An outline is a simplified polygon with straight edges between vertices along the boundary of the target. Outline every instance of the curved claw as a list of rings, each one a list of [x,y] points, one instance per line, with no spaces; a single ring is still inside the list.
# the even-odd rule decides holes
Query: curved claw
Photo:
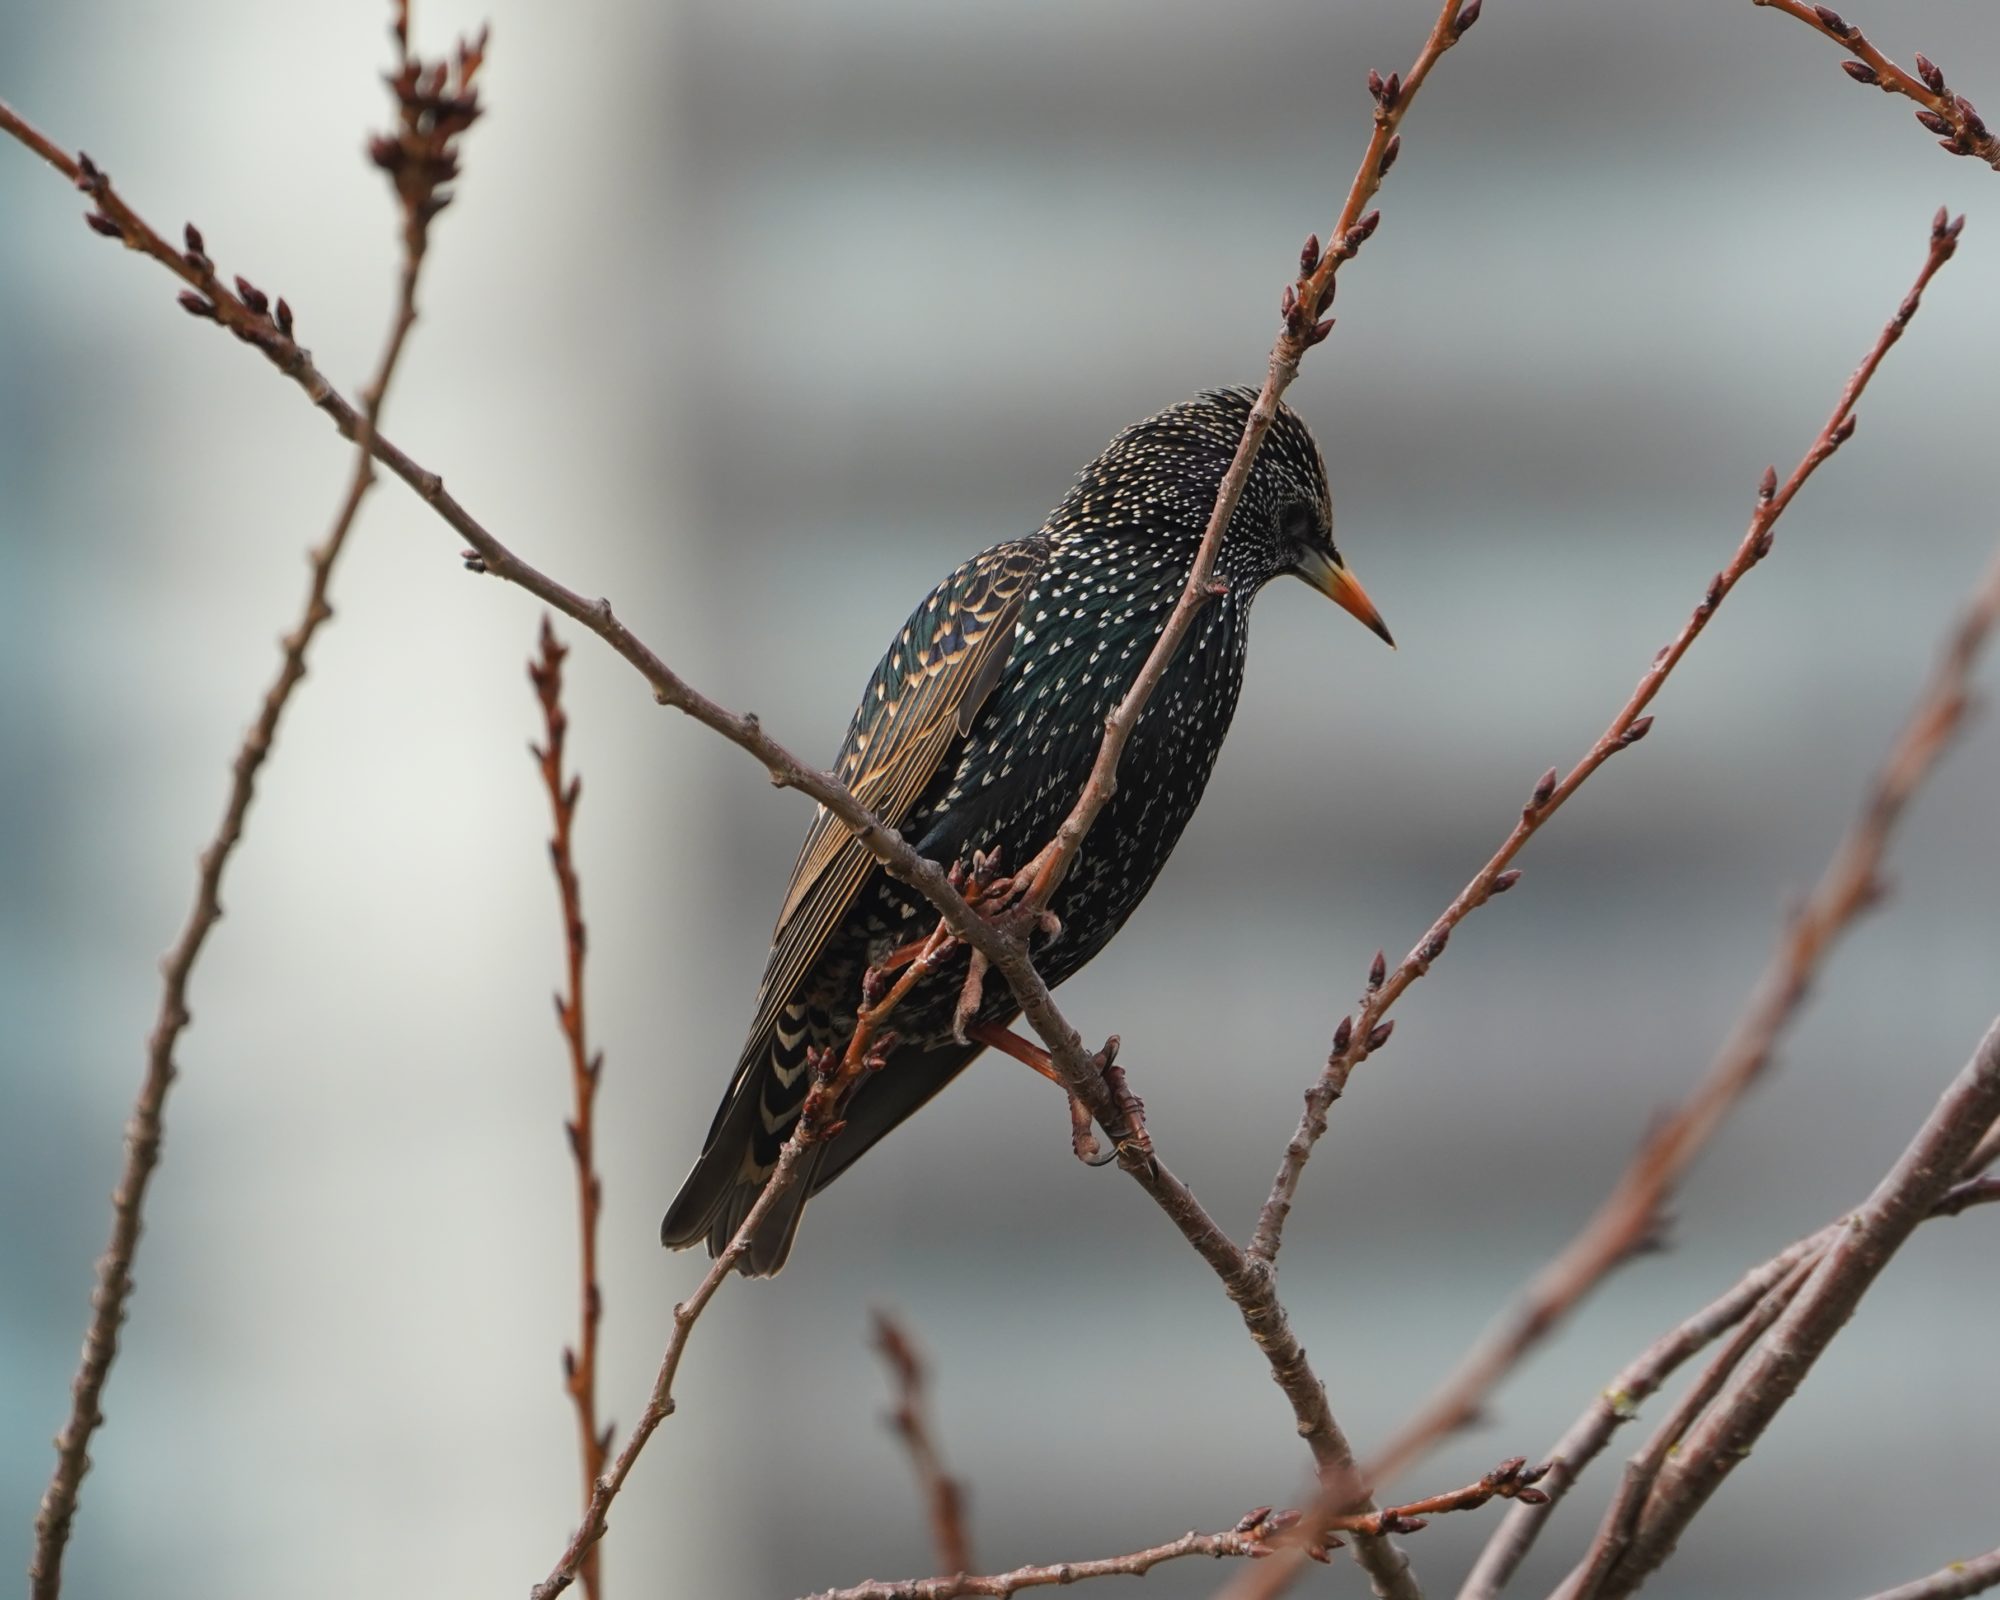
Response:
[[[1101,1168],[1116,1161],[1120,1154],[1120,1145],[1114,1144],[1111,1148],[1099,1154],[1084,1158],[1084,1164],[1093,1169]]]

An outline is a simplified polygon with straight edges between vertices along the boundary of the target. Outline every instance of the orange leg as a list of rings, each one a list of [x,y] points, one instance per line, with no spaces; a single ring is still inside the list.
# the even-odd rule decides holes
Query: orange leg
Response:
[[[966,1029],[967,1037],[996,1049],[1027,1066],[1063,1089],[1069,1100],[1073,1148],[1078,1158],[1087,1164],[1100,1165],[1110,1157],[1099,1158],[1100,1147],[1095,1137],[1090,1112],[1069,1090],[1047,1052],[1039,1046],[1020,1037],[1002,1024],[976,1021]]]

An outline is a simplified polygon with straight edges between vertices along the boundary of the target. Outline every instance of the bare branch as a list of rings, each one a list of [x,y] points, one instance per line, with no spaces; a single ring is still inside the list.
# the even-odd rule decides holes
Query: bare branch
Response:
[[[1274,1518],[1267,1525],[1282,1528],[1282,1538],[1269,1559],[1244,1572],[1224,1589],[1218,1600],[1270,1600],[1289,1588],[1309,1558],[1325,1561],[1331,1535],[1342,1532],[1383,1536],[1421,1532],[1433,1516],[1476,1509],[1497,1498],[1537,1506],[1547,1498],[1537,1486],[1549,1468],[1528,1466],[1525,1458],[1514,1456],[1478,1480],[1460,1488],[1375,1512],[1338,1514],[1339,1505],[1353,1496],[1351,1484],[1330,1483],[1324,1486],[1315,1504],[1302,1514],[1287,1514],[1282,1524]]]
[[[1378,1471],[1385,1480],[1476,1415],[1493,1386],[1618,1265],[1655,1235],[1663,1205],[1683,1174],[1772,1061],[1778,1039],[1847,926],[1882,897],[1881,864],[1901,815],[1964,723],[1971,692],[1971,673],[2000,616],[2000,554],[1997,550],[1964,613],[1955,622],[1936,667],[1869,788],[1862,812],[1836,850],[1814,891],[1787,925],[1747,1008],[1699,1085],[1673,1114],[1656,1124],[1597,1213],[1468,1353],[1426,1406],[1386,1447]]]
[[[1873,1595],[1867,1600],[1961,1600],[2000,1585],[2000,1549],[1966,1562],[1955,1562],[1931,1575]]]
[[[1679,1441],[1679,1448],[1664,1462],[1639,1511],[1629,1545],[1599,1583],[1577,1588],[1577,1596],[1628,1596],[1665,1560],[1686,1528],[1774,1420],[1900,1246],[1946,1194],[1985,1130],[2000,1116],[2000,1019],[1996,1019],[1973,1056],[1865,1205],[1840,1225],[1807,1281],[1721,1396]]]
[[[924,1367],[915,1347],[899,1323],[886,1312],[875,1312],[875,1345],[890,1367],[896,1386],[896,1406],[889,1419],[909,1455],[928,1512],[943,1571],[950,1574],[970,1573],[974,1565],[965,1519],[963,1486],[947,1472],[929,1426]]]
[[[112,1197],[113,1221],[109,1244],[101,1259],[68,1419],[56,1440],[57,1464],[38,1511],[30,1570],[32,1600],[55,1600],[61,1589],[62,1565],[94,1434],[103,1421],[101,1403],[133,1285],[132,1271],[148,1187],[160,1157],[165,1099],[177,1073],[174,1050],[190,1019],[187,987],[208,935],[221,916],[222,876],[244,830],[258,774],[268,758],[290,697],[306,673],[308,651],[319,629],[334,614],[328,597],[332,572],[375,476],[372,449],[382,405],[416,315],[416,292],[432,209],[417,223],[408,208],[421,189],[413,184],[404,195],[406,222],[398,291],[388,335],[354,418],[355,466],[329,532],[309,553],[310,582],[303,614],[282,642],[282,662],[234,759],[222,820],[200,857],[195,899],[180,937],[163,959],[163,997],[148,1043],[142,1079],[126,1130],[124,1164]],[[234,296],[221,287],[199,230],[188,224],[184,251],[176,252],[136,218],[116,195],[107,176],[84,156],[72,159],[0,104],[0,125],[66,174],[95,204],[87,219],[93,227],[161,259],[199,291],[181,297],[189,311],[210,317],[222,299],[249,317],[290,329],[290,309],[239,277]],[[437,131],[434,148],[444,153],[480,113],[471,80],[478,63],[462,51],[451,83],[463,110],[448,132]],[[417,70],[405,53],[403,68]]]
[[[1914,74],[1898,66],[1868,41],[1861,31],[1827,6],[1804,0],[1751,0],[1754,5],[1771,7],[1797,19],[1848,51],[1853,60],[1842,64],[1850,79],[1905,97],[1917,105],[1916,120],[1939,138],[1940,145],[1951,154],[1973,156],[2000,170],[2000,140],[1988,129],[1970,100],[1949,90],[1941,70],[1920,53],[1915,56],[1916,70]]]
[[[594,1108],[604,1060],[589,1050],[584,1004],[584,963],[587,940],[571,838],[581,789],[580,778],[565,778],[564,759],[568,718],[561,704],[563,659],[568,655],[545,614],[539,633],[539,660],[531,660],[529,673],[544,716],[545,742],[532,750],[551,803],[553,830],[549,848],[564,924],[567,991],[554,997],[558,1023],[568,1048],[575,1111],[565,1127],[578,1182],[580,1312],[578,1344],[563,1350],[564,1383],[577,1415],[584,1507],[608,1457],[614,1429],[598,1423],[596,1361],[603,1300],[597,1269],[598,1228],[603,1186],[594,1161]],[[586,1593],[595,1599],[603,1594],[598,1549],[591,1548],[579,1573]]]
[[[1458,1600],[1493,1600],[1527,1554],[1557,1503],[1608,1443],[1615,1429],[1638,1415],[1638,1408],[1678,1369],[1716,1339],[1751,1315],[1801,1264],[1815,1260],[1832,1235],[1831,1226],[1805,1238],[1751,1271],[1731,1290],[1662,1337],[1614,1377],[1550,1450],[1547,1470],[1539,1485],[1544,1497],[1542,1503],[1518,1505],[1505,1516],[1462,1586]]]
[[[1161,1563],[1191,1556],[1220,1558],[1254,1556],[1262,1546],[1262,1529],[1254,1525],[1215,1533],[1188,1532],[1176,1540],[1125,1555],[1044,1565],[1031,1565],[996,1574],[978,1576],[963,1574],[891,1581],[871,1580],[851,1587],[817,1592],[807,1600],[959,1600],[963,1597],[1007,1597],[1028,1589],[1071,1584],[1108,1576],[1141,1576]]]
[[[1728,594],[1772,550],[1776,523],[1808,479],[1855,431],[1854,407],[1890,348],[1900,339],[1932,277],[1953,255],[1965,219],[1952,221],[1942,209],[1933,221],[1926,259],[1914,285],[1847,384],[1832,416],[1782,486],[1773,468],[1766,471],[1745,536],[1729,564],[1716,575],[1677,637],[1660,651],[1606,731],[1565,778],[1552,768],[1538,781],[1509,836],[1392,972],[1379,953],[1355,1012],[1336,1026],[1332,1051],[1319,1079],[1307,1090],[1304,1114],[1287,1146],[1249,1247],[1252,1258],[1274,1262],[1304,1168],[1327,1125],[1328,1108],[1343,1092],[1353,1070],[1386,1042],[1392,1025],[1382,1020],[1391,1007],[1443,952],[1452,932],[1472,911],[1513,886],[1519,875],[1510,865],[1526,843],[1605,762],[1645,737],[1655,719],[1644,713]],[[1388,1450],[1376,1482],[1403,1464],[1405,1449]],[[1466,1393],[1485,1384],[1468,1366],[1461,1381]],[[1462,1413],[1450,1421],[1426,1421],[1426,1428],[1461,1426]],[[1520,1331],[1531,1343],[1542,1327],[1526,1325]]]

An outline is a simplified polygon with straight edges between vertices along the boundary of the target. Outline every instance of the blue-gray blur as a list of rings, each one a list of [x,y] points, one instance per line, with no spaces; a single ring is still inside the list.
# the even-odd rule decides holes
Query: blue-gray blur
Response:
[[[1934,206],[1971,211],[1965,246],[1862,407],[1860,426],[1658,705],[1659,724],[1528,851],[1523,887],[1466,926],[1337,1111],[1293,1223],[1283,1289],[1357,1445],[1379,1442],[1600,1194],[1651,1117],[1706,1065],[1797,891],[1824,861],[1994,537],[2000,186],[1933,147],[1902,102],[1850,84],[1825,40],[1753,6],[1493,1],[1413,113],[1378,235],[1341,281],[1338,328],[1292,393],[1328,448],[1342,544],[1397,632],[1395,655],[1299,585],[1263,599],[1242,712],[1203,813],[1128,933],[1062,998],[1087,1035],[1118,1031],[1168,1157],[1228,1226],[1246,1232],[1309,1078],[1378,945],[1403,950],[1500,837],[1540,771],[1578,755],[1735,545],[1764,463],[1794,461],[1915,271]],[[426,44],[492,14],[491,115],[469,138],[463,197],[443,221],[389,429],[522,552],[618,609],[700,685],[822,758],[906,606],[965,552],[1031,528],[1116,427],[1207,384],[1257,380],[1299,239],[1332,217],[1367,132],[1366,68],[1404,68],[1431,14],[1424,0],[1321,5],[451,4],[418,7]],[[535,608],[460,569],[450,534],[393,482],[369,505],[199,971],[129,1328],[70,1561],[72,1597],[517,1593],[552,1562],[574,1518],[574,1445],[556,1357],[575,1320],[566,1077],[548,1001],[560,956],[525,676]],[[0,671],[0,1215],[0,1570],[18,1571],[63,1406],[157,980],[245,725],[350,462],[322,419],[237,344],[178,312],[167,277],[82,228],[79,198],[11,145],[0,153]],[[1128,1181],[1076,1166],[1049,1086],[1000,1061],[978,1069],[815,1206],[782,1279],[728,1288],[696,1335],[673,1418],[630,1483],[605,1558],[614,1593],[772,1595],[934,1565],[866,1342],[869,1307],[897,1307],[937,1360],[939,1417],[986,1565],[1109,1553],[1298,1495],[1304,1459],[1282,1400],[1212,1280]],[[1678,1207],[1677,1250],[1630,1267],[1498,1395],[1491,1424],[1394,1489],[1424,1492],[1541,1448],[1642,1342],[1769,1252],[1864,1196],[2000,1004],[1995,729],[1984,726],[1920,801],[1894,857],[1895,896],[1839,953],[1769,1082],[1701,1164]],[[662,1256],[654,1232],[732,1064],[805,808],[584,639],[571,659],[593,1025],[605,1051],[605,1409],[628,1423],[699,1259]],[[218,262],[287,297],[328,373],[358,385],[385,323],[395,229],[361,140],[386,114],[374,5],[1,3],[0,91],[168,224],[196,217]],[[1995,1542],[1994,1219],[1975,1213],[1920,1237],[1656,1586],[1667,1597],[1857,1595]],[[2000,15],[1952,0],[1854,1],[1892,55],[1926,49],[1973,95],[2000,96]],[[1446,1589],[1492,1513],[1442,1523],[1410,1543],[1420,1571]],[[1203,1563],[1148,1579],[1154,1595],[1206,1594],[1219,1572]],[[1573,1552],[1610,1471],[1549,1541]]]

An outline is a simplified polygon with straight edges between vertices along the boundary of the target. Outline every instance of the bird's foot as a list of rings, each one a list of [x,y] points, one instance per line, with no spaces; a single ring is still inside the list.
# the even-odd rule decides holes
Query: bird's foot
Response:
[[[1143,1157],[1151,1157],[1153,1149],[1145,1119],[1143,1102],[1130,1088],[1125,1069],[1117,1064],[1116,1058],[1120,1043],[1120,1036],[1112,1035],[1092,1059],[1092,1065],[1103,1079],[1116,1107],[1121,1127],[1106,1130],[1114,1139],[1114,1154],[1123,1155],[1129,1150]]]
[[[968,968],[953,1015],[953,1037],[961,1044],[971,1043],[970,1030],[983,1002],[983,981],[989,965],[988,959],[983,952],[975,949],[970,952]]]

